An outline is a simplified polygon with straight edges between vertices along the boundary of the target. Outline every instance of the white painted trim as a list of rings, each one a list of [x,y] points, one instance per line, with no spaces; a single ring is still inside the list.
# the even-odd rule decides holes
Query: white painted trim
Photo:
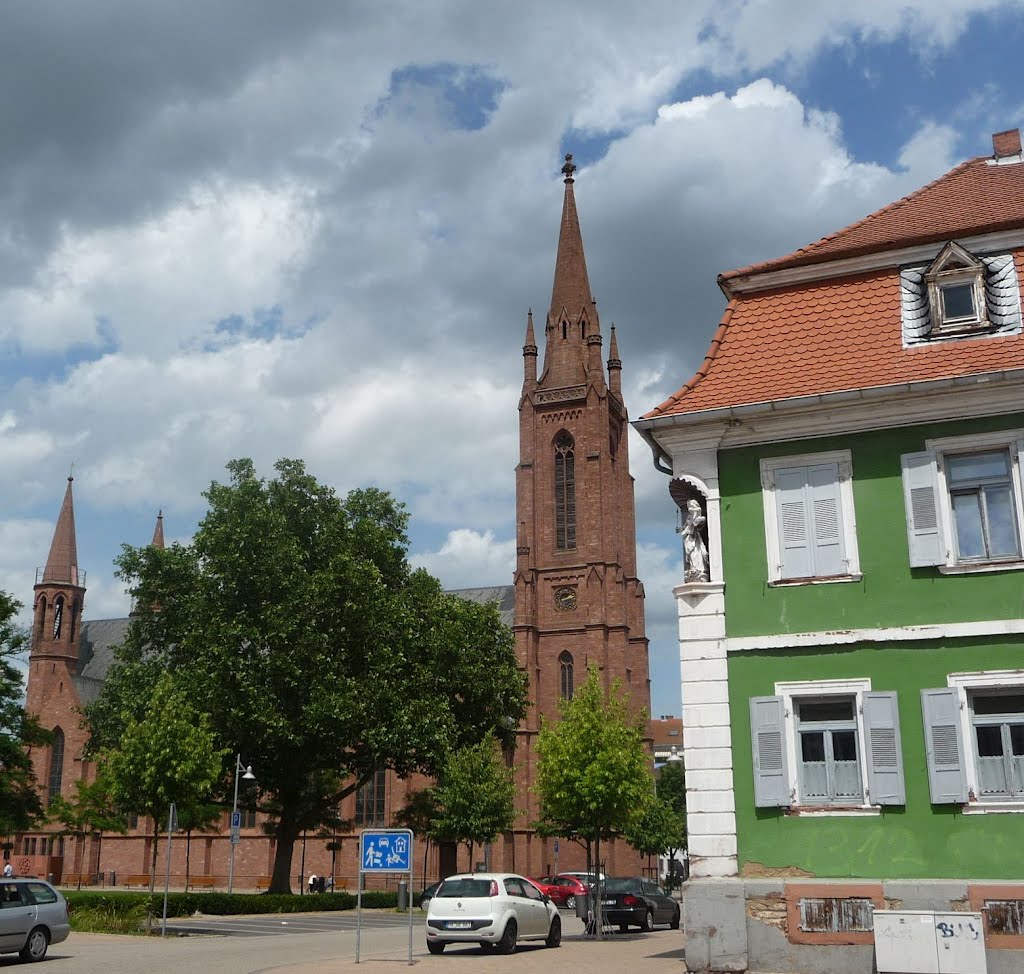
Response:
[[[757,272],[724,281],[730,293],[747,293],[795,284],[810,282],[889,268],[895,269],[903,265],[931,261],[949,242],[945,239],[936,242],[830,261],[826,256],[821,262],[773,271]],[[1019,229],[957,238],[957,243],[971,252],[1019,248],[1024,244],[1024,235]]]
[[[836,695],[851,696],[855,697],[855,713],[863,795],[868,795],[868,773],[862,707],[862,693],[872,689],[871,678],[854,678],[799,681],[779,681],[775,683],[774,693],[783,698],[788,769],[790,776],[788,783],[793,807],[799,809],[800,803],[795,710],[792,698]],[[862,814],[848,808],[846,814]],[[859,807],[866,809],[873,806],[866,803]],[[842,812],[838,808],[833,814]]]
[[[852,817],[868,817],[881,815],[881,806],[875,805],[865,805],[856,807],[841,809],[801,809],[797,807],[788,812],[792,817],[806,818],[829,818]]]
[[[852,458],[850,450],[836,450],[760,459],[760,470],[767,554],[768,584],[808,584],[814,581],[848,581],[860,577],[860,570],[852,482]],[[781,548],[779,536],[775,477],[777,470],[788,467],[801,467],[834,462],[838,468],[842,528],[847,572],[840,576],[825,576],[809,579],[788,579],[781,576]]]
[[[954,565],[941,565],[936,567],[939,573],[945,575],[961,575],[989,573],[1024,570],[1024,561],[1009,561],[1003,562],[968,563]]]
[[[779,634],[732,638],[727,640],[727,653],[762,650],[788,649],[851,644],[932,640],[943,638],[958,639],[983,636],[1024,634],[1024,618],[961,623],[934,624],[914,626],[888,627]]]
[[[964,743],[964,761],[969,795],[978,796],[978,775],[975,754],[975,736],[973,732],[968,694],[968,689],[1005,688],[1024,687],[1024,669],[965,672],[947,674],[947,686],[958,690],[960,708],[961,738]],[[1024,813],[1024,801],[1017,803],[989,799],[970,801],[962,806],[964,813],[975,814],[1018,811]]]

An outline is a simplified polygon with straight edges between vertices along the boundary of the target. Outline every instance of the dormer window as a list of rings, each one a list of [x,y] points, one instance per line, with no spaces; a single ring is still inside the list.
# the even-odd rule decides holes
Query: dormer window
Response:
[[[985,292],[985,265],[957,244],[951,241],[943,249],[925,273],[924,278],[928,285],[932,316],[933,332],[945,334],[979,330],[988,326]]]
[[[946,340],[977,337],[981,334],[999,335],[1020,333],[1022,325],[1020,291],[1013,255],[1008,253],[977,256],[953,241],[945,244],[930,265],[904,268],[900,274],[902,330],[904,347]]]

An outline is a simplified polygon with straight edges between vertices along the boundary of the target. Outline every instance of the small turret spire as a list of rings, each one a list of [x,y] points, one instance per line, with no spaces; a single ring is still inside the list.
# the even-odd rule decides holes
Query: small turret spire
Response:
[[[609,380],[609,388],[621,398],[621,361],[618,348],[615,326],[613,322],[610,329],[610,339],[609,356],[607,364]]]
[[[79,580],[73,494],[73,475],[67,477],[67,487],[43,573],[40,583],[58,583],[78,585]]]
[[[154,548],[165,549],[162,509],[158,511],[155,528],[151,544]]]
[[[524,390],[535,388],[537,380],[537,366],[538,348],[536,342],[532,312],[529,308],[525,340],[523,348],[524,364]]]

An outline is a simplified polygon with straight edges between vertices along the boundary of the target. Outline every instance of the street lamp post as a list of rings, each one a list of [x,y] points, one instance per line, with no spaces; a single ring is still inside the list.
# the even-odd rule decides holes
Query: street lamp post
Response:
[[[247,780],[256,780],[256,776],[252,773],[252,766],[243,766],[241,761],[240,754],[236,754],[236,762],[234,778],[234,794],[231,819],[230,846],[229,876],[228,889],[229,894],[233,891],[234,863],[237,840],[234,828],[238,807],[239,776]]]

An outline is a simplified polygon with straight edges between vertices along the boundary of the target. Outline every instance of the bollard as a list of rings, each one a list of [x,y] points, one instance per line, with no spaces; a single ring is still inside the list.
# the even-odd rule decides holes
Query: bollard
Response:
[[[399,880],[397,890],[397,906],[398,910],[407,910],[409,905],[409,895],[408,882]]]

